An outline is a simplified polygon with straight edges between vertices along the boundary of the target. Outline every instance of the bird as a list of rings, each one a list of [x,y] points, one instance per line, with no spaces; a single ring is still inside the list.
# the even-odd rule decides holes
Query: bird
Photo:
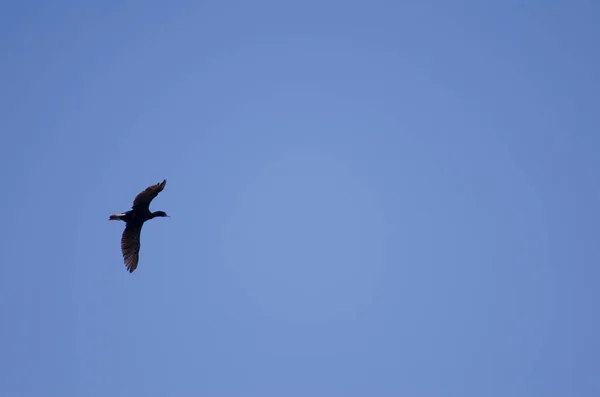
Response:
[[[166,178],[162,182],[148,187],[138,194],[135,198],[131,210],[121,213],[110,215],[108,220],[117,220],[124,221],[126,225],[121,238],[121,249],[126,269],[131,273],[137,268],[139,260],[141,230],[145,222],[156,217],[170,217],[163,211],[150,212],[149,207],[151,202],[164,188],[166,184]]]

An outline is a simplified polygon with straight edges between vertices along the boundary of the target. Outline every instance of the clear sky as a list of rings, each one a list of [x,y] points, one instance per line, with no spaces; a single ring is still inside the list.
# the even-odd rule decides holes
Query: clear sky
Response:
[[[392,397],[560,397],[600,396],[599,246],[600,160],[600,1],[242,1],[41,1],[4,3],[0,10],[0,163],[3,186],[0,267],[0,396],[29,396]],[[107,221],[110,214],[127,210],[137,192],[165,178],[169,181],[151,208],[166,211],[172,218],[151,220],[143,229],[140,267],[129,275],[119,251],[123,223]]]

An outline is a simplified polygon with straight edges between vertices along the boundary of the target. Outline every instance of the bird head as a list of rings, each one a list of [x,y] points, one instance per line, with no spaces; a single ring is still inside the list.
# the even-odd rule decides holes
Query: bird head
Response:
[[[154,218],[155,217],[169,217],[169,215],[168,215],[163,211],[156,211],[152,214]]]

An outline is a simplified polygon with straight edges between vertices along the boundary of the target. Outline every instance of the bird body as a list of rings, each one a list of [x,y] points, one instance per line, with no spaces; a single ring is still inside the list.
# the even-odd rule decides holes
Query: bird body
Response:
[[[156,217],[164,217],[169,216],[162,211],[151,212],[149,211],[145,212],[141,211],[130,210],[123,213],[111,215],[108,220],[121,220],[126,222],[138,222],[142,223],[148,220],[152,219]]]
[[[131,273],[137,268],[139,260],[140,240],[141,230],[145,222],[156,217],[169,217],[164,211],[159,211],[151,212],[149,209],[150,202],[163,190],[166,184],[166,179],[161,183],[150,186],[136,196],[133,203],[131,210],[122,213],[110,215],[108,220],[118,220],[126,222],[126,226],[121,239],[121,247],[122,253],[127,270]]]

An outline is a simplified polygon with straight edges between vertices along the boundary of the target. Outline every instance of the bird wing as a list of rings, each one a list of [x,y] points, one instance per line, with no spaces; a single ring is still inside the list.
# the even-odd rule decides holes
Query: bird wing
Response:
[[[121,248],[125,265],[130,273],[134,271],[138,266],[140,246],[140,237],[143,224],[133,224],[131,223],[126,226],[121,239]]]
[[[149,207],[151,202],[164,188],[166,184],[166,179],[160,183],[147,187],[144,191],[140,192],[134,199],[132,208],[136,209],[138,208]]]

